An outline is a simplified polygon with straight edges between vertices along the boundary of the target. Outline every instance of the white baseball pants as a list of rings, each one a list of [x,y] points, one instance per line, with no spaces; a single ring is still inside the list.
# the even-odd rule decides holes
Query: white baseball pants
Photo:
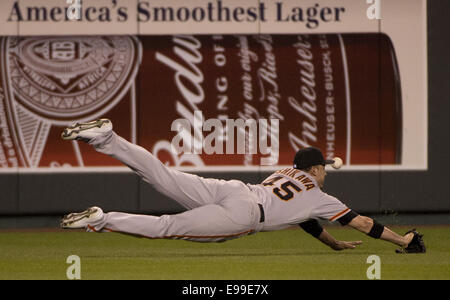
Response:
[[[176,201],[189,210],[180,214],[156,216],[131,214],[118,212],[105,213],[101,220],[88,226],[88,231],[108,231],[119,232],[151,238],[160,238],[183,239],[202,242],[221,242],[259,231],[264,226],[260,222],[261,213],[257,203],[257,196],[243,182],[236,180],[229,181],[214,179],[209,179],[168,168],[149,152],[140,146],[131,143],[117,135],[114,130],[94,138],[89,142],[97,151],[114,157],[129,167],[145,181],[149,183],[158,191]]]

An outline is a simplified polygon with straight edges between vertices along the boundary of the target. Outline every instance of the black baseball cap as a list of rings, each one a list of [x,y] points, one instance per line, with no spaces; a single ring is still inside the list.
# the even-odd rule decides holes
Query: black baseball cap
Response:
[[[294,158],[293,164],[293,168],[303,170],[301,169],[306,169],[312,166],[319,165],[333,164],[335,160],[325,160],[322,153],[318,148],[312,147],[308,147],[298,150]]]

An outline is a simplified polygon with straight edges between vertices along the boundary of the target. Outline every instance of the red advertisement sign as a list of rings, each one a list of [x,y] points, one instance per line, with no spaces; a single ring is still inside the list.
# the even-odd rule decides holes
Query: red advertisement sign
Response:
[[[195,126],[194,114],[200,111],[204,120],[217,119],[225,126],[227,120],[278,120],[278,130],[275,141],[268,138],[269,144],[278,142],[277,165],[290,165],[297,149],[310,145],[319,147],[328,158],[341,157],[346,165],[384,165],[401,164],[402,132],[402,113],[400,80],[394,47],[387,34],[366,34],[264,35],[107,36],[33,37],[5,37],[1,39],[0,108],[0,165],[1,169],[60,167],[99,167],[120,166],[119,161],[97,153],[84,143],[62,141],[60,135],[64,127],[76,121],[86,121],[105,116],[113,121],[114,130],[123,137],[144,147],[171,166],[234,166],[241,167],[261,165],[261,158],[268,156],[258,149],[255,154],[240,154],[236,151],[231,154],[206,153],[201,145],[191,154],[172,152],[170,145],[177,132],[172,130],[173,121],[184,118],[191,124],[190,139],[195,142],[204,141],[211,130]],[[222,136],[224,152],[231,137]]]

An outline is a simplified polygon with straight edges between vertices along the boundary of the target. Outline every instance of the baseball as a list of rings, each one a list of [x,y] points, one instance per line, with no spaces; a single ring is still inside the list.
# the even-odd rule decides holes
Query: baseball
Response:
[[[335,157],[334,160],[335,161],[332,165],[333,168],[336,169],[340,169],[343,164],[343,162],[341,158],[337,157]]]

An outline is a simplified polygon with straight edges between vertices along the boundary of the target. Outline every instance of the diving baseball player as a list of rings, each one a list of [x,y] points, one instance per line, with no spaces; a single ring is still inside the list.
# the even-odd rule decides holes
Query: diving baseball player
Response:
[[[320,150],[312,147],[300,149],[294,157],[293,167],[280,170],[272,174],[260,184],[246,184],[237,180],[224,180],[204,178],[168,168],[149,152],[140,146],[131,143],[116,134],[113,130],[111,121],[107,119],[100,119],[92,122],[77,123],[63,131],[62,138],[66,140],[80,140],[89,143],[97,151],[111,156],[121,161],[157,190],[181,204],[187,211],[178,214],[157,216],[132,214],[117,212],[104,213],[99,207],[92,207],[80,213],[72,213],[64,217],[61,222],[61,228],[84,228],[88,231],[101,232],[118,232],[150,238],[182,239],[203,242],[220,242],[263,231],[279,230],[297,224],[307,232],[335,250],[352,249],[363,242],[359,241],[338,241],[323,228],[317,220],[322,219],[350,226],[374,238],[389,241],[401,247],[397,252],[407,253],[426,252],[422,236],[414,229],[401,236],[370,218],[358,214],[334,197],[322,191],[326,174],[325,165],[334,163],[324,159]]]

